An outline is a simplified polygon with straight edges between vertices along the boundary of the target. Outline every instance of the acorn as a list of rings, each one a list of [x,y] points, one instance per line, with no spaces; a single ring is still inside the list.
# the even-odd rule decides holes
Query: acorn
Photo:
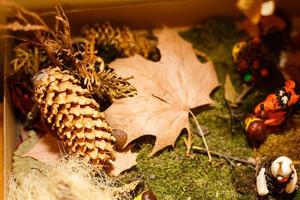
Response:
[[[246,127],[246,134],[248,142],[253,146],[259,146],[266,138],[267,133],[266,130],[267,128],[263,120],[254,116],[249,116],[251,117],[247,117],[245,121]]]
[[[261,63],[260,60],[256,59],[252,62],[253,69],[255,69],[255,70],[261,67]]]
[[[113,129],[112,134],[115,138],[116,140],[114,144],[114,145],[116,149],[116,150],[121,151],[126,143],[127,141],[127,133],[124,131],[120,129]]]
[[[133,200],[157,200],[157,198],[155,194],[151,191],[145,191],[143,192],[138,196]]]
[[[142,193],[142,200],[157,200],[157,198],[155,194],[151,191],[146,191]]]

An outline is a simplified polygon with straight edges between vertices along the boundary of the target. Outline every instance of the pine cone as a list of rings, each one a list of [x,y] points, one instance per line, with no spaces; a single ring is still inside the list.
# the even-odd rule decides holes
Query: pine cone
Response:
[[[102,167],[107,164],[107,161],[112,160],[114,156],[113,144],[116,139],[111,135],[112,129],[105,120],[104,113],[99,111],[100,106],[91,96],[90,92],[86,89],[82,88],[79,81],[66,70],[62,72],[58,67],[41,70],[34,78],[34,97],[37,105],[41,112],[41,115],[50,128],[62,142],[64,147],[69,154],[75,154],[83,157],[87,157],[92,163]]]
[[[155,61],[159,60],[159,54],[158,50],[155,45],[155,42],[146,38],[146,37],[142,35],[138,35],[132,32],[128,27],[124,26],[116,27],[118,26],[113,26],[109,23],[105,23],[101,25],[95,24],[91,27],[87,26],[83,27],[82,32],[85,38],[91,39],[91,37],[94,37],[96,41],[96,48],[100,54],[102,53],[105,54],[105,48],[111,52],[111,47],[114,47],[120,55],[118,57],[128,57],[133,55],[137,53],[144,57]],[[103,55],[99,56],[103,57]]]

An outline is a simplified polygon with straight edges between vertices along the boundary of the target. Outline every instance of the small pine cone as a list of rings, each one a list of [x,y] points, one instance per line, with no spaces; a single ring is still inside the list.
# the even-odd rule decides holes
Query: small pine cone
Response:
[[[62,142],[64,147],[69,154],[75,154],[83,157],[87,157],[92,163],[101,167],[105,165],[108,161],[113,159],[114,155],[113,144],[115,140],[111,133],[113,131],[104,118],[104,113],[99,111],[100,106],[91,96],[90,92],[86,89],[82,88],[79,81],[67,71],[61,71],[58,67],[41,70],[34,78],[34,98],[44,120],[49,126],[50,128]]]
[[[121,57],[128,57],[133,55],[137,53],[146,58],[150,59],[155,54],[159,54],[154,41],[148,39],[144,36],[133,33],[128,27],[124,26],[116,27],[118,26],[113,26],[109,23],[105,23],[101,25],[95,24],[91,27],[87,26],[83,27],[82,32],[85,38],[89,38],[94,37],[96,41],[96,46],[103,46],[114,47],[119,53]],[[153,58],[156,59],[158,58]]]

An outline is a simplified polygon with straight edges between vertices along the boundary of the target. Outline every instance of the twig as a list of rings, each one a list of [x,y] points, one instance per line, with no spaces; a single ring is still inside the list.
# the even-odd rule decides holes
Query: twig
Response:
[[[210,151],[210,154],[213,156],[219,157],[224,159],[228,161],[233,161],[241,163],[250,165],[254,167],[256,166],[256,163],[252,161],[239,158],[228,155],[227,155],[220,153],[212,151]],[[192,146],[192,149],[197,151],[202,154],[207,154],[207,150],[203,148],[195,146]]]
[[[247,94],[253,89],[254,85],[254,84],[250,86],[246,86],[242,91],[241,94],[237,97],[236,102],[239,103],[240,103]]]
[[[234,115],[233,117],[234,114],[231,106],[229,102],[226,100],[226,103],[230,113],[230,121],[231,131],[234,135],[235,132],[234,123]]]
[[[191,110],[189,110],[189,112],[194,120],[196,124],[198,129],[203,141],[206,151],[207,154],[209,159],[209,162],[211,162],[211,158],[212,160],[210,153],[205,137],[203,132],[195,116]]]

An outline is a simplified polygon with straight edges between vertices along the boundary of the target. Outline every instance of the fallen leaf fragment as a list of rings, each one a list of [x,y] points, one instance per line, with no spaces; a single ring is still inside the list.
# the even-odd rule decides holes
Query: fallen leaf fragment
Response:
[[[290,44],[286,49],[286,51],[282,51],[280,55],[280,59],[279,66],[281,71],[286,79],[292,79],[297,82],[300,83],[300,32],[293,32],[291,36],[291,40]]]
[[[251,37],[254,37],[259,35],[260,34],[260,30],[258,25],[253,24],[249,19],[246,19],[242,20],[243,21],[237,23],[238,28],[243,31]]]
[[[300,50],[296,50],[298,51],[287,52],[286,59],[285,63],[282,69],[281,69],[286,79],[291,79],[298,82],[299,84],[300,80]]]
[[[226,76],[224,87],[225,93],[225,95],[224,93],[225,98],[231,105],[232,106],[237,106],[237,99],[238,95],[232,83],[232,81],[228,73]]]
[[[40,138],[38,142],[34,145],[32,149],[31,149],[20,157],[31,157],[43,163],[48,164],[55,164],[59,159],[61,155],[59,150],[58,141],[57,139],[49,134],[45,134],[42,138]]]
[[[117,176],[122,172],[128,169],[129,169],[137,164],[136,160],[137,158],[138,153],[134,153],[131,151],[131,147],[128,146],[127,148],[120,152],[116,152],[115,155],[115,159],[113,162],[113,164],[109,172],[111,175],[116,176]]]
[[[254,24],[258,24],[261,18],[261,10],[263,1],[261,0],[238,0],[237,4],[236,5],[239,10]]]
[[[21,157],[30,157],[35,159],[45,164],[57,164],[62,155],[60,150],[58,141],[56,138],[49,134],[45,134],[44,136],[40,138],[36,144],[27,152],[21,155]],[[115,159],[113,162],[113,167],[111,173],[112,175],[117,176],[122,172],[130,168],[136,164],[137,153],[132,153],[130,147],[127,147],[126,149],[121,152],[116,152]]]
[[[283,31],[286,27],[286,22],[281,18],[274,15],[270,15],[272,16],[262,16],[259,24],[253,24],[249,19],[245,19],[240,22],[237,23],[238,28],[248,34],[251,37],[253,37],[261,35],[266,35],[270,33],[270,32],[279,31]]]
[[[106,119],[112,127],[124,130],[128,135],[127,144],[136,139],[144,135],[154,135],[156,139],[151,155],[163,148],[170,145],[174,146],[175,142],[181,131],[185,128],[189,131],[189,118],[190,109],[203,105],[209,104],[213,102],[210,97],[210,94],[219,84],[213,64],[210,59],[205,63],[199,62],[191,44],[185,41],[175,31],[165,28],[157,35],[159,43],[158,47],[161,54],[161,60],[158,62],[151,62],[138,55],[131,57],[117,60],[110,64],[122,77],[133,77],[130,81],[137,90],[138,95],[133,97],[126,98],[115,101],[111,107],[106,110]]]

